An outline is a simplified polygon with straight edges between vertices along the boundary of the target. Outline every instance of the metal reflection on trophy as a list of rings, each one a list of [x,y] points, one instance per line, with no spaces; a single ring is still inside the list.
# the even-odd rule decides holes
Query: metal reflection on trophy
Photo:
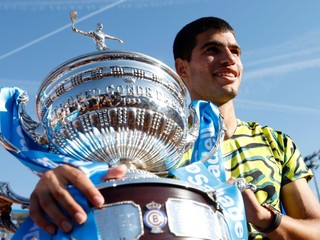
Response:
[[[191,129],[188,125],[188,120],[193,113],[188,109],[189,97],[186,87],[178,75],[162,62],[141,53],[120,51],[98,51],[77,57],[63,64],[52,71],[44,80],[37,95],[37,114],[40,122],[38,123],[32,120],[25,111],[25,106],[28,101],[28,95],[20,97],[20,119],[25,130],[34,139],[41,144],[48,147],[49,151],[73,157],[81,160],[105,162],[111,167],[124,163],[131,168],[135,168],[152,172],[163,172],[176,166],[182,155],[190,147],[197,136],[198,130],[197,121],[192,121]],[[85,32],[74,27],[77,14],[73,11],[71,15],[73,30],[94,38],[98,42],[102,40],[103,33],[99,27],[96,31]],[[104,34],[110,39],[123,40]]]

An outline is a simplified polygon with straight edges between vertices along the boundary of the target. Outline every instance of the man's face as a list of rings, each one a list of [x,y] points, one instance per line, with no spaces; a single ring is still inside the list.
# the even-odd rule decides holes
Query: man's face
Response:
[[[197,36],[197,43],[192,52],[191,59],[189,62],[179,59],[176,63],[177,71],[185,82],[190,92],[192,100],[196,100],[198,99],[211,101],[219,106],[233,99],[237,95],[241,79],[243,69],[240,57],[241,51],[232,32],[222,32],[215,30],[209,30],[202,33]]]

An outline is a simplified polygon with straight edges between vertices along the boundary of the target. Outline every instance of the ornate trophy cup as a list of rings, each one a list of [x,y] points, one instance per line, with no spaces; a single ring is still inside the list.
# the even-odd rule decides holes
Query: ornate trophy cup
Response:
[[[166,175],[168,171],[177,167],[182,156],[193,144],[198,135],[199,129],[198,117],[190,106],[189,94],[185,85],[176,73],[163,63],[149,56],[140,53],[108,50],[103,40],[109,39],[124,42],[119,39],[102,33],[102,25],[98,25],[97,31],[85,32],[75,28],[74,24],[77,18],[76,12],[71,12],[72,31],[94,38],[99,51],[79,56],[64,63],[52,71],[41,84],[36,100],[36,106],[39,122],[32,120],[25,110],[28,99],[28,94],[22,94],[18,99],[20,121],[25,133],[49,152],[65,156],[82,161],[105,163],[111,168],[125,163],[130,171],[123,180],[114,180],[96,185],[105,197],[105,206],[101,209],[93,209],[94,222],[99,236],[93,239],[149,239],[229,239],[228,230],[222,212],[217,203],[214,192],[207,192],[204,188],[178,180],[158,177]],[[81,235],[73,231],[68,239],[79,239]]]
[[[198,134],[197,118],[193,116],[192,127],[188,127],[189,116],[193,114],[192,109],[188,110],[189,100],[188,92],[183,82],[168,66],[153,58],[140,53],[120,51],[100,51],[83,55],[66,62],[51,72],[41,85],[36,100],[37,113],[40,123],[33,121],[25,111],[25,106],[29,100],[27,94],[20,96],[19,113],[23,128],[30,137],[53,153],[61,154],[85,161],[104,162],[113,167],[123,163],[131,169],[138,169],[156,173],[164,172],[176,166],[181,157],[192,145]],[[98,41],[92,31],[87,33],[73,27],[74,31],[94,37]],[[76,16],[72,11],[71,20]]]

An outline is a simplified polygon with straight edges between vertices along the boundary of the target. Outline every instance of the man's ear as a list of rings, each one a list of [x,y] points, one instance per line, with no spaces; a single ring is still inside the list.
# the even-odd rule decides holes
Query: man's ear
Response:
[[[187,81],[189,74],[188,64],[186,60],[182,60],[181,58],[177,58],[175,61],[175,66],[177,74],[185,81]]]

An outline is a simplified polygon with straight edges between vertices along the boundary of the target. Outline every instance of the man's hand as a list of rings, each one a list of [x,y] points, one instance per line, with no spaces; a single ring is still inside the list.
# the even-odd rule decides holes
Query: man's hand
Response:
[[[52,234],[56,232],[56,225],[65,232],[68,232],[72,230],[72,224],[69,218],[64,215],[59,206],[64,207],[78,224],[83,224],[87,219],[86,213],[70,194],[67,188],[68,185],[73,185],[83,194],[94,207],[101,207],[105,200],[99,191],[82,171],[74,167],[67,165],[63,165],[51,170],[47,171],[41,178],[32,194],[30,198],[31,203],[29,208],[30,216],[37,225],[49,233]],[[122,178],[125,174],[127,169],[123,164],[117,167],[110,169],[103,180]],[[54,224],[47,220],[46,214],[53,220]]]
[[[256,198],[253,191],[251,189],[247,189],[242,192],[242,196],[244,203],[247,221],[254,225],[255,226],[260,228],[261,229],[267,229],[271,224],[273,220],[273,216],[272,213],[260,205],[260,204]],[[227,182],[227,183],[232,184],[234,183],[234,178],[230,178]]]

